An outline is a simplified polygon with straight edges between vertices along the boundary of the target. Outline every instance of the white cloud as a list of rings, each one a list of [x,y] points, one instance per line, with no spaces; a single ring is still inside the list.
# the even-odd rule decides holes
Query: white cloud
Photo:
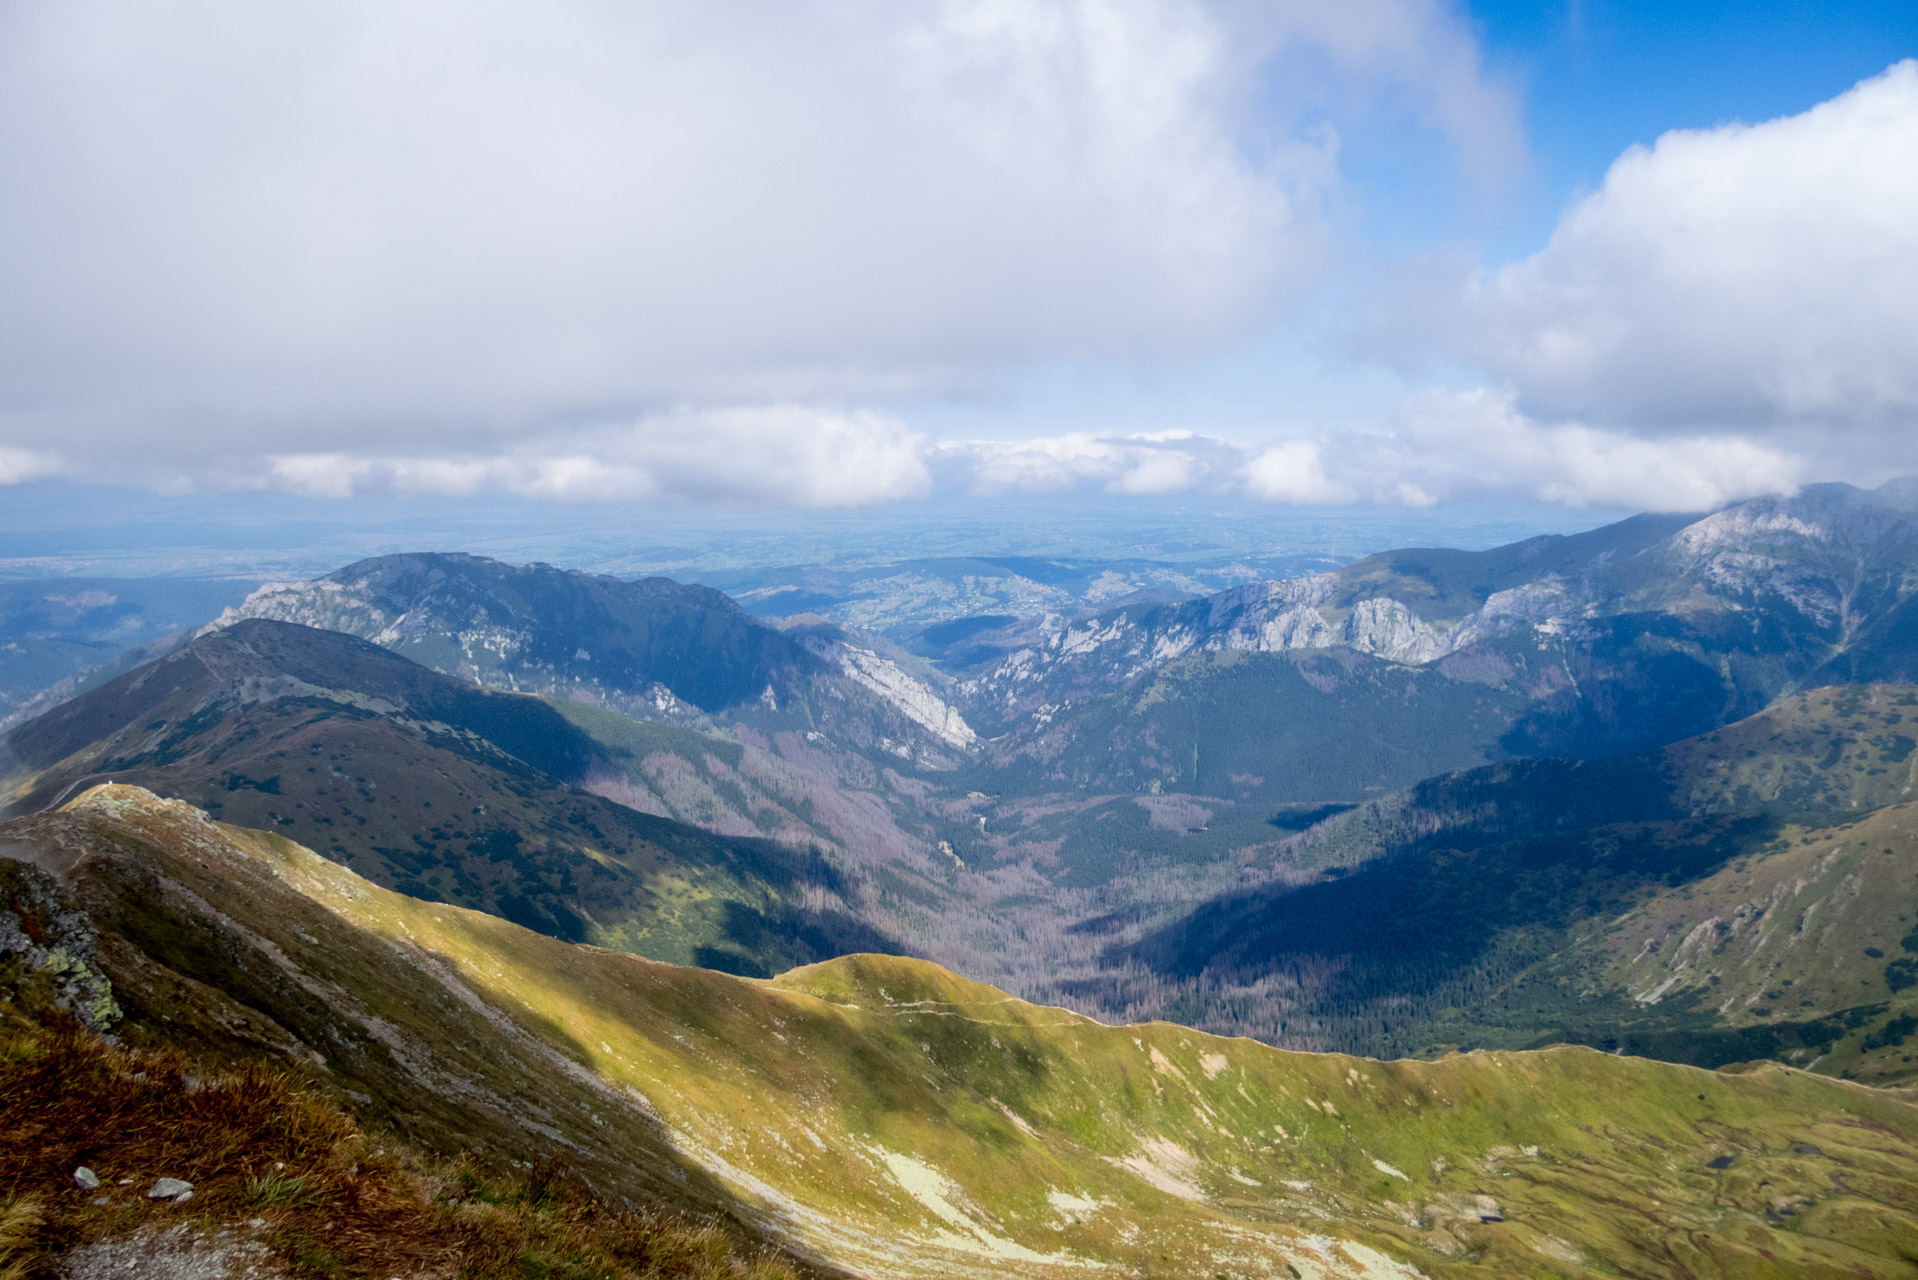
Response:
[[[725,502],[772,503],[824,508],[854,506],[924,495],[928,490],[927,442],[892,417],[871,412],[829,413],[801,406],[722,410],[685,410],[624,427],[568,433],[492,456],[391,456],[340,452],[283,454],[269,458],[261,471],[231,476],[229,482],[240,486],[284,489],[315,496],[344,497],[367,493],[466,496],[497,491],[567,502],[621,501],[669,496]]]
[[[1063,492],[1091,486],[1115,494],[1146,495],[1230,489],[1241,483],[1247,444],[1179,429],[1121,436],[1080,433],[1017,440],[948,442],[939,446],[932,459],[945,484],[975,495]]]
[[[1053,355],[1131,356],[1193,349],[1255,323],[1311,241],[1311,213],[1292,173],[1248,161],[1224,87],[1226,36],[1203,7],[1176,0],[992,0],[904,5],[877,0],[797,0],[772,7],[716,0],[460,4],[447,0],[302,0],[269,6],[199,0],[159,8],[110,0],[0,7],[0,398],[39,404],[74,402],[163,421],[193,415],[201,432],[287,427],[340,436],[348,419],[383,437],[401,423],[522,429],[559,415],[648,402],[805,399],[942,387],[1014,361]]]
[[[1510,394],[1480,389],[1462,393],[1426,392],[1408,399],[1387,431],[1342,433],[1272,442],[1238,440],[1181,431],[1115,437],[1086,433],[1011,441],[977,441],[939,445],[931,456],[937,488],[977,494],[1064,492],[1094,488],[1114,493],[1231,493],[1280,504],[1313,505],[1364,502],[1420,507],[1447,499],[1524,498],[1577,506],[1614,506],[1673,511],[1709,510],[1757,494],[1791,492],[1812,476],[1809,460],[1784,448],[1727,433],[1693,434],[1655,440],[1578,423],[1539,423],[1518,410]]]
[[[1348,481],[1378,499],[1420,505],[1435,498],[1480,497],[1519,494],[1566,505],[1618,506],[1657,511],[1702,511],[1761,494],[1792,492],[1809,477],[1808,460],[1787,450],[1730,433],[1693,434],[1654,439],[1577,423],[1541,424],[1519,411],[1510,394],[1481,390],[1459,393],[1424,393],[1405,404],[1393,435],[1349,438],[1339,462]]]
[[[623,6],[590,0],[346,0],[0,3],[0,443],[175,478],[265,474],[314,492],[509,484],[566,493],[763,491],[655,440],[662,406],[897,404],[912,397],[994,389],[1007,372],[1047,361],[1154,361],[1217,348],[1260,327],[1320,271],[1328,235],[1317,202],[1335,176],[1337,102],[1405,100],[1467,153],[1516,154],[1514,102],[1482,73],[1471,31],[1444,0],[1360,0],[1341,6],[1208,0],[801,0],[664,0]],[[796,500],[828,503],[912,488],[881,448],[866,479],[796,477]],[[1204,479],[1164,456],[1112,479],[1119,490],[1157,491]],[[651,421],[639,461],[581,425]]]
[[[1193,487],[1197,479],[1198,468],[1196,460],[1189,455],[1175,452],[1158,452],[1139,459],[1110,483],[1109,487],[1115,492],[1134,495],[1154,495],[1181,492]]]
[[[61,456],[49,452],[0,446],[0,486],[8,486],[57,476],[67,469]]]
[[[320,415],[506,419],[647,397],[803,394],[922,385],[981,364],[1064,348],[1123,353],[1205,340],[1256,315],[1281,268],[1296,219],[1284,185],[1243,162],[1207,83],[1219,64],[1219,32],[1181,3],[986,5],[461,5],[442,3],[143,6],[82,1],[0,10],[0,172],[5,174],[6,383],[12,396],[87,397],[310,422]]]
[[[1151,467],[1160,450],[1160,441],[1144,438],[1100,437],[1087,432],[1009,441],[974,441],[949,443],[940,449],[940,459],[968,490],[976,494],[1039,493],[1069,490],[1090,482],[1113,489],[1126,474]],[[1188,471],[1183,458],[1174,458],[1173,465],[1182,476]]]
[[[514,494],[566,502],[632,501],[667,497],[822,508],[847,507],[928,496],[1063,495],[1091,491],[1122,495],[1219,494],[1293,506],[1368,502],[1419,507],[1445,500],[1520,497],[1577,506],[1620,506],[1651,510],[1706,510],[1761,493],[1790,492],[1811,476],[1806,458],[1760,442],[1725,434],[1649,439],[1574,423],[1540,424],[1517,410],[1509,394],[1483,391],[1415,395],[1389,430],[1270,442],[1227,438],[1177,430],[1119,436],[1083,433],[1005,441],[934,442],[890,415],[793,407],[676,411],[624,426],[569,432],[493,454],[401,455],[341,451],[281,454],[224,476],[229,487],[280,489],[313,496]]]
[[[1442,316],[1443,344],[1512,384],[1527,412],[1650,431],[1846,429],[1908,450],[1918,411],[1918,63],[1908,61],[1801,115],[1756,124],[1667,133],[1651,147],[1628,150],[1611,168],[1601,188],[1572,206],[1540,253],[1477,278],[1460,308]],[[1626,465],[1614,451],[1605,467]]]
[[[1327,477],[1320,445],[1308,440],[1291,440],[1263,450],[1250,459],[1244,469],[1246,490],[1251,496],[1268,501],[1304,504],[1342,503],[1352,501],[1357,495],[1348,487]]]

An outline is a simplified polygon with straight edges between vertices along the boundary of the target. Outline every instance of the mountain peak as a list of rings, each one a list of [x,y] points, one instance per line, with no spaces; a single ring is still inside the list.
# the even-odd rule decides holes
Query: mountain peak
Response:
[[[309,583],[270,584],[221,617],[223,627],[247,618],[267,618],[350,633],[436,670],[498,688],[574,698],[685,727],[712,729],[740,717],[769,729],[819,732],[878,754],[949,768],[974,746],[974,732],[936,687],[937,673],[905,668],[915,660],[839,631],[767,626],[714,588],[657,577],[628,581],[535,564],[518,566],[460,553],[409,553],[364,560]]]
[[[787,971],[770,981],[780,989],[803,992],[837,1005],[899,1008],[938,1005],[968,1007],[1013,1003],[1015,998],[1001,989],[963,977],[929,960],[883,953],[852,953]]]

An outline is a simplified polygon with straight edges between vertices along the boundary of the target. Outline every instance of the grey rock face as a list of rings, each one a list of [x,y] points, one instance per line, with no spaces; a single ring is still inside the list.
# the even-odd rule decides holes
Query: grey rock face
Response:
[[[578,698],[644,718],[710,733],[726,717],[778,714],[797,701],[808,706],[831,734],[833,721],[856,723],[860,731],[842,736],[921,763],[955,763],[977,744],[973,730],[930,679],[909,672],[882,652],[826,634],[790,635],[746,616],[734,601],[708,588],[657,579],[628,583],[540,566],[513,567],[473,556],[421,554],[374,558],[312,582],[267,584],[208,626],[209,631],[257,618],[349,633],[442,671],[490,687]]]
[[[183,1180],[170,1177],[161,1177],[146,1193],[148,1199],[183,1200],[190,1196],[193,1189],[192,1184]]]
[[[122,1015],[113,998],[111,984],[96,962],[96,934],[86,914],[72,903],[58,881],[36,867],[8,858],[0,849],[0,996],[28,1013],[50,1006],[69,1012],[91,1031],[107,1032]]]
[[[960,708],[973,715],[987,708],[1004,724],[1048,718],[1043,709],[1122,686],[1189,653],[1342,648],[1418,667],[1493,641],[1528,640],[1540,652],[1578,646],[1603,634],[1602,620],[1625,615],[1664,616],[1672,620],[1764,615],[1801,648],[1791,659],[1813,668],[1863,627],[1918,591],[1918,510],[1907,486],[1889,485],[1877,492],[1825,484],[1793,497],[1753,499],[1636,541],[1613,529],[1595,531],[1586,541],[1539,539],[1482,553],[1387,553],[1332,572],[1280,582],[1259,582],[1174,606],[1138,607],[1046,626],[1036,641],[961,686]]]
[[[85,1166],[80,1166],[73,1171],[73,1180],[80,1188],[90,1190],[97,1189],[100,1185],[100,1180],[93,1170]]]

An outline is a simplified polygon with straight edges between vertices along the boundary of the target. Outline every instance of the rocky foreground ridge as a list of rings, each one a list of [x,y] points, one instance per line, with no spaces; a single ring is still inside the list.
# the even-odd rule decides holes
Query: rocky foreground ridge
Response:
[[[857,955],[755,981],[564,943],[486,915],[390,893],[286,839],[210,821],[202,811],[126,786],[101,786],[63,807],[0,827],[1,916],[41,951],[8,950],[11,1018],[33,1003],[88,1007],[130,1043],[174,1044],[215,1062],[273,1061],[345,1099],[366,1123],[435,1149],[473,1147],[482,1161],[562,1159],[611,1203],[669,1203],[721,1215],[823,1267],[869,1276],[1540,1276],[1918,1276],[1918,1111],[1903,1096],[1771,1066],[1716,1073],[1571,1048],[1396,1062],[1285,1052],[1163,1024],[1117,1027],[1022,1002],[921,961]],[[47,921],[59,918],[61,962],[93,977],[48,983]],[[115,1179],[165,1171],[101,1169]]]

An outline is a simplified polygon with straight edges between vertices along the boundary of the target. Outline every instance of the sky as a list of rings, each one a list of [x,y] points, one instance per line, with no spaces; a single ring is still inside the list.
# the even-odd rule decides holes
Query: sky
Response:
[[[1918,464],[1918,4],[1442,3],[1437,0],[929,0],[361,2],[0,0],[0,492],[143,492],[198,501],[404,502],[878,512],[972,501],[1041,512],[1073,499],[1222,501],[1319,511],[1496,504],[1587,511],[1700,510],[1825,479],[1874,484]]]

